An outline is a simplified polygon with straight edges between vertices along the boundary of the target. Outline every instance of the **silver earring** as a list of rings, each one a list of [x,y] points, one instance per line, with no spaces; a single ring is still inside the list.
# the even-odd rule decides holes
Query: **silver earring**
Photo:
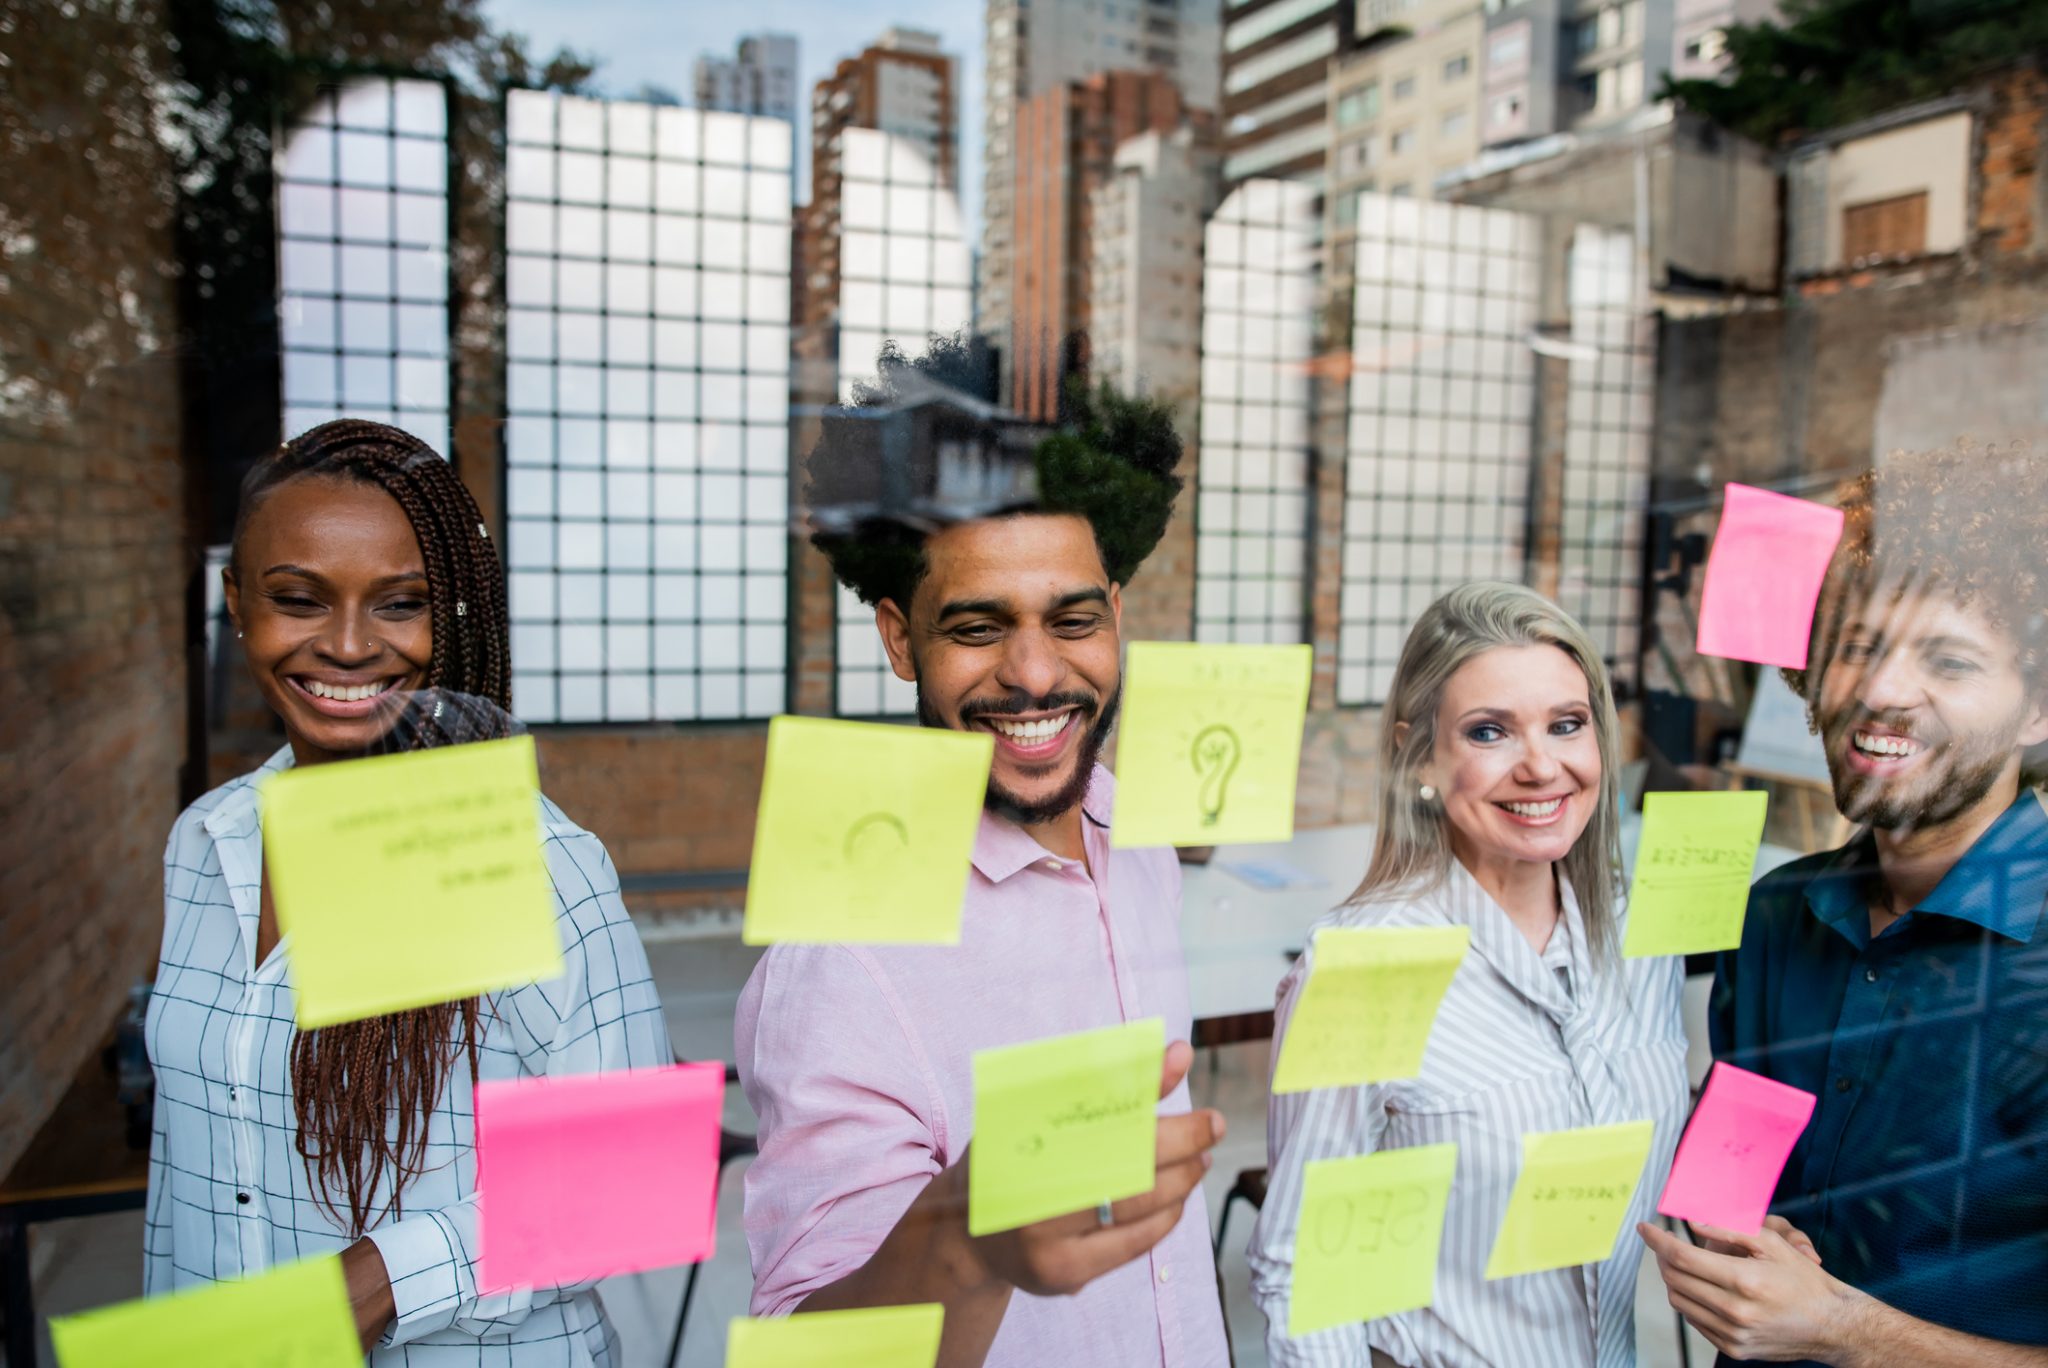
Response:
[[[465,615],[466,611],[466,604],[462,601],[458,601],[455,606],[455,610],[456,616],[461,617]]]
[[[1422,801],[1427,802],[1433,801],[1438,793],[1432,785],[1424,784],[1419,787],[1419,795]]]
[[[236,632],[236,638],[239,640],[244,639],[244,632],[238,629]]]
[[[488,540],[488,533],[485,525],[481,523],[477,524],[478,537],[484,540]]]

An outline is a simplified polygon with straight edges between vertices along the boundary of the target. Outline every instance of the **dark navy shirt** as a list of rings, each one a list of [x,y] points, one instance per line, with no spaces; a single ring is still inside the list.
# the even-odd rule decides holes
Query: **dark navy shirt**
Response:
[[[1830,1273],[1914,1317],[2002,1342],[2048,1345],[2048,909],[2048,808],[2024,791],[1920,904],[1873,939],[1869,930],[1870,892],[1878,876],[1874,844],[1867,833],[1837,851],[1811,856],[1775,870],[1752,889],[1741,948],[1719,956],[1710,1022],[1715,1057],[1817,1094],[1818,1104],[1783,1173],[1772,1208],[1812,1237]]]

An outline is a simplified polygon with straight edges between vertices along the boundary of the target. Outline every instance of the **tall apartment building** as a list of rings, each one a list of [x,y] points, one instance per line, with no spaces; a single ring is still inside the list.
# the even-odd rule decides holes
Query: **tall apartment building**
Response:
[[[1709,79],[1720,76],[1727,67],[1725,31],[1733,23],[1753,24],[1779,18],[1782,9],[1776,0],[1675,0],[1671,73],[1675,79]]]
[[[1094,190],[1091,203],[1092,235],[1088,306],[1091,374],[1126,393],[1145,395],[1172,404],[1183,419],[1192,419],[1199,390],[1204,225],[1219,199],[1219,160],[1213,135],[1190,124],[1168,133],[1148,132],[1124,142],[1116,151],[1108,179]]]
[[[1319,180],[1325,170],[1327,77],[1331,59],[1353,43],[1357,0],[1248,0],[1229,9],[1223,36],[1224,183],[1229,187],[1250,178]]]
[[[775,117],[790,124],[793,144],[799,130],[798,39],[790,34],[766,33],[741,37],[731,59],[704,53],[695,62],[692,86],[694,102],[699,109]],[[792,199],[797,186],[795,158],[790,165]]]
[[[1483,63],[1484,101],[1479,137],[1488,146],[1617,122],[1652,101],[1674,59],[1674,0],[1518,0],[1488,8]],[[1730,8],[1740,0],[1723,0]]]
[[[815,84],[811,101],[811,198],[800,217],[798,254],[804,269],[799,285],[798,322],[807,332],[830,321],[839,299],[841,272],[841,204],[844,171],[842,146],[845,130],[859,128],[887,133],[921,152],[931,164],[941,187],[958,192],[957,110],[954,59],[942,51],[937,34],[894,26],[857,56],[840,61],[832,74]]]
[[[1056,416],[1063,375],[1086,360],[1094,191],[1111,178],[1118,146],[1144,132],[1170,133],[1192,117],[1173,79],[1157,71],[1111,71],[1047,89],[1021,104],[1015,125],[1014,246],[1010,376],[1011,405],[1030,416],[1046,420]]]
[[[1020,106],[1035,94],[1115,68],[1157,71],[1173,79],[1190,108],[1212,111],[1219,109],[1220,0],[987,0],[982,243],[977,276],[978,330],[1006,354],[1011,346],[1017,122]]]

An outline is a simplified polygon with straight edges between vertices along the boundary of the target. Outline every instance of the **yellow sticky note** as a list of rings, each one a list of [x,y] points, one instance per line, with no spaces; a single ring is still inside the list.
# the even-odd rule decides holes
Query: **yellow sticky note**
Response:
[[[1651,1147],[1654,1125],[1644,1121],[1523,1135],[1523,1162],[1484,1275],[1492,1279],[1604,1261],[1610,1256]]]
[[[1629,897],[1623,955],[1631,958],[1730,950],[1740,946],[1749,890],[1766,819],[1767,794],[1763,791],[1650,793],[1645,796],[1643,821]]]
[[[1287,1333],[1293,1336],[1426,1307],[1433,1301],[1438,1253],[1458,1153],[1455,1143],[1440,1144],[1309,1162],[1305,1167],[1297,1231]]]
[[[1426,1046],[1438,1007],[1469,947],[1470,929],[1463,926],[1326,928],[1315,934],[1310,972],[1288,1025],[1272,1083],[1272,1092],[1285,1093],[1417,1077],[1420,1073]]]
[[[52,1318],[50,1329],[56,1356],[62,1368],[183,1368],[201,1364],[216,1368],[361,1368],[364,1362],[339,1259],[324,1256],[285,1265],[251,1277],[144,1300],[131,1301],[75,1316]]]
[[[956,943],[972,852],[986,794],[994,738],[985,733],[778,715],[770,723],[742,934],[744,943]]]
[[[739,1317],[729,1323],[726,1368],[933,1368],[938,1355],[943,1324],[943,1306],[935,1303],[802,1313],[773,1318]]]
[[[1292,839],[1297,776],[1313,657],[1312,647],[1139,642],[1129,647],[1124,679],[1123,717],[1118,736],[1112,844],[1119,847],[1277,842]]]
[[[970,1163],[969,1228],[976,1235],[1013,1228],[1152,1190],[1155,1180],[1156,1112],[1165,1043],[1163,1019],[1151,1019],[976,1052],[973,1059],[975,1115]]]
[[[561,975],[564,966],[539,818],[537,765],[532,737],[518,737],[286,770],[265,780],[260,791],[264,847],[280,928],[287,935],[298,1025],[313,1028],[448,1001]]]

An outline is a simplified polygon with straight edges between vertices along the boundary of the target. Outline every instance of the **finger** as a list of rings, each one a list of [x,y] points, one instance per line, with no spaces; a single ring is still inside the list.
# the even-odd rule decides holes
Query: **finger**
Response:
[[[1783,1238],[1767,1227],[1759,1232],[1749,1234],[1693,1221],[1692,1229],[1703,1238],[1725,1245],[1733,1252],[1747,1257],[1768,1258],[1785,1251],[1789,1248]]]
[[[1731,1287],[1745,1258],[1722,1254],[1692,1245],[1674,1235],[1644,1223],[1638,1225],[1638,1231],[1655,1255],[1668,1285],[1674,1269],[1725,1290]]]
[[[1150,1191],[1114,1202],[1111,1206],[1112,1220],[1117,1224],[1128,1224],[1139,1220],[1166,1206],[1178,1208],[1201,1182],[1209,1168],[1206,1155],[1198,1155],[1182,1162],[1158,1169],[1154,1187]]]
[[[1822,1258],[1810,1237],[1795,1227],[1785,1217],[1773,1215],[1766,1218],[1766,1225],[1785,1239],[1791,1245],[1809,1258],[1817,1265],[1823,1265]]]
[[[1712,1308],[1684,1295],[1672,1293],[1669,1298],[1670,1304],[1721,1353],[1735,1356],[1738,1337],[1736,1328]]]
[[[1080,1256],[1078,1261],[1087,1281],[1119,1267],[1155,1247],[1173,1231],[1182,1218],[1181,1203],[1175,1202],[1128,1224],[1120,1223],[1085,1236],[1079,1243]]]
[[[1193,1047],[1187,1042],[1177,1040],[1169,1044],[1165,1052],[1162,1067],[1162,1078],[1159,1095],[1162,1100],[1166,1098],[1177,1088],[1188,1072],[1194,1057]]]
[[[1160,1167],[1179,1162],[1210,1150],[1222,1139],[1226,1129],[1225,1119],[1221,1113],[1213,1109],[1202,1110],[1160,1119],[1155,1148],[1155,1164]]]

